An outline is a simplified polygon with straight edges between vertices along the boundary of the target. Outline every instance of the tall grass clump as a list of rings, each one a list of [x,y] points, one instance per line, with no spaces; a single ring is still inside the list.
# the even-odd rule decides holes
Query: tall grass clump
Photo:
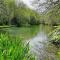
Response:
[[[29,50],[29,44],[25,45],[25,43],[24,45],[20,38],[10,36],[6,33],[7,34],[0,34],[0,60],[34,60],[34,58],[30,55]]]

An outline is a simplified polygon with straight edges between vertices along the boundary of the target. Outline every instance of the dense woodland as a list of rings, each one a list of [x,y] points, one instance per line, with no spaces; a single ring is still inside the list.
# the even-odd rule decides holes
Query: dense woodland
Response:
[[[36,24],[37,26],[40,22],[39,21],[40,19],[40,15],[36,13],[36,12],[30,9],[22,3],[21,3],[17,6],[15,2],[15,0],[7,0],[9,1],[5,0],[1,0],[0,3],[1,5],[0,10],[1,8],[0,12],[1,10],[0,15],[1,15],[0,20],[0,25],[13,25],[17,26],[30,25],[35,25]]]

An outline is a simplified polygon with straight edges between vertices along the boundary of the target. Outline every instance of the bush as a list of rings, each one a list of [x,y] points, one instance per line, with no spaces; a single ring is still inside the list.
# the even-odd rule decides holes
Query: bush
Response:
[[[57,46],[60,46],[60,26],[59,26],[54,30],[53,30],[52,34],[51,32],[49,36],[50,38],[52,43]]]
[[[14,26],[20,27],[22,25],[21,18],[20,20],[17,16],[15,17],[11,20],[11,25],[16,25]]]
[[[30,16],[29,24],[32,25],[39,25],[40,23],[41,22],[34,17],[36,16]]]

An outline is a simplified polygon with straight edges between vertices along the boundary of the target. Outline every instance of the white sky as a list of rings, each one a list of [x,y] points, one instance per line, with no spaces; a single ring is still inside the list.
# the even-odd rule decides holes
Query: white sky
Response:
[[[23,3],[26,4],[29,8],[34,9],[38,8],[35,3],[35,6],[34,5],[32,5],[32,3],[34,0],[16,0],[17,4],[18,5],[20,1],[22,1]],[[47,0],[39,0],[39,2],[38,3],[36,2],[38,6],[39,3],[43,3],[46,2]],[[40,9],[40,11],[45,11],[45,7],[41,7],[39,8]],[[53,0],[53,1],[57,1],[57,0]],[[35,0],[36,1],[36,0]]]
[[[25,5],[26,4],[28,7],[33,8],[34,8],[34,5],[33,7],[31,3],[33,3],[31,2],[35,0],[16,0],[17,4],[21,1],[23,1]],[[40,0],[40,3],[44,3],[46,1],[44,0]]]
[[[28,7],[33,8],[33,9],[38,8],[34,6],[32,6],[32,4],[31,4],[34,0],[20,0],[24,2],[24,4],[26,4]],[[46,2],[46,0],[40,0],[40,3],[43,3]],[[36,0],[35,1],[36,1]],[[38,3],[39,3],[39,2]]]
[[[34,0],[22,0],[24,3],[25,4],[31,8],[33,8],[33,5],[32,7],[31,2]]]
[[[29,6],[31,6],[31,2],[35,0],[20,0],[22,1]],[[40,3],[42,3],[46,2],[46,0],[40,0]]]

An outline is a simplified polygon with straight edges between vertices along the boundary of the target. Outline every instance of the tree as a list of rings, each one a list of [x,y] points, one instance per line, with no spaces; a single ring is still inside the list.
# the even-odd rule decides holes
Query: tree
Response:
[[[40,12],[48,11],[50,9],[60,2],[59,0],[34,0],[32,4],[36,9],[37,10]]]
[[[15,1],[16,0],[0,0],[0,25],[10,25],[11,23],[10,22],[13,17],[14,17],[16,8]]]
[[[7,20],[7,12],[6,3],[5,5],[4,0],[0,0],[0,25],[4,24],[2,23],[6,24],[6,21],[4,20]]]

